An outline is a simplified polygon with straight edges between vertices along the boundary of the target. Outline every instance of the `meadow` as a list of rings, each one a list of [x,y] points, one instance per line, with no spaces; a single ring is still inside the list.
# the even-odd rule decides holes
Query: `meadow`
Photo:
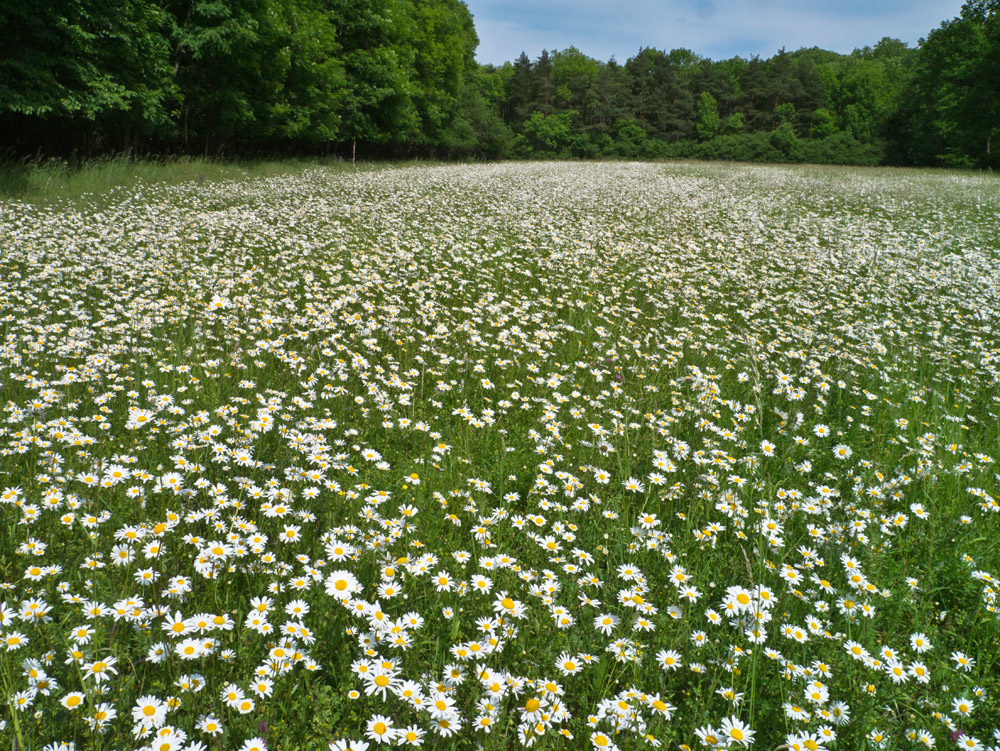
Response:
[[[0,212],[0,746],[22,750],[296,751],[430,747],[441,749],[821,749],[1000,748],[1000,183],[990,174],[685,163],[525,163],[362,169],[306,167],[289,174],[132,184],[54,204],[4,200]]]

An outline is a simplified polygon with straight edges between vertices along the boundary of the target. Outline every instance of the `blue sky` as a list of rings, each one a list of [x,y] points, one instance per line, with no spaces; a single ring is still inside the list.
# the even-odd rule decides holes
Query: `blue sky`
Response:
[[[946,19],[957,16],[963,0],[510,0],[465,0],[474,17],[480,43],[477,54],[478,62],[498,64],[515,59],[523,49],[533,60],[544,49],[564,49],[572,45],[592,57],[605,61],[614,55],[621,64],[645,46],[668,50],[683,47],[713,59],[755,55],[768,58],[784,46],[788,50],[815,46],[846,53],[855,48],[874,44],[884,36],[898,38],[913,46]]]

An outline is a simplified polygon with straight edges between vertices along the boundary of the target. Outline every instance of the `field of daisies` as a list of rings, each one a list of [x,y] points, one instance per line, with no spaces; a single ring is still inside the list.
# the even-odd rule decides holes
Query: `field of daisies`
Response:
[[[1000,740],[1000,186],[995,177],[907,171],[680,164],[538,164],[315,170],[284,177],[168,187],[148,184],[61,206],[0,203],[0,747],[21,750],[296,751],[433,747],[443,751],[533,749],[998,749]]]

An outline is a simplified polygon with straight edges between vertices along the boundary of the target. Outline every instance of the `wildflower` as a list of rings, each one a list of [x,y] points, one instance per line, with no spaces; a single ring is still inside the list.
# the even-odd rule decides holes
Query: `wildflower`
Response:
[[[755,732],[736,717],[728,717],[723,719],[719,731],[722,736],[728,740],[730,744],[736,743],[747,747],[753,743]]]
[[[499,593],[494,603],[494,611],[500,615],[508,615],[517,619],[523,619],[526,615],[526,607],[521,603],[509,597],[508,592],[505,590]]]
[[[69,692],[60,699],[62,706],[69,710],[74,710],[79,708],[85,704],[86,700],[85,694],[78,692]]]
[[[134,721],[143,727],[148,728],[156,728],[161,726],[165,719],[167,711],[167,703],[160,701],[157,697],[150,695],[146,695],[138,699],[132,711],[132,717]]]
[[[189,638],[180,642],[174,647],[174,651],[180,658],[185,660],[196,659],[204,655],[206,651],[202,642],[196,639]]]
[[[105,732],[108,726],[117,716],[117,711],[112,705],[103,702],[96,705],[93,711],[90,715],[85,716],[85,720],[92,729],[102,733]]]
[[[618,751],[618,747],[609,736],[601,732],[596,732],[591,735],[591,743],[594,748],[600,751]]]
[[[597,616],[594,620],[594,627],[602,633],[608,636],[617,625],[620,621],[619,617],[606,613]]]
[[[977,738],[973,736],[961,733],[957,739],[957,746],[964,751],[983,751],[985,747],[983,743]]]
[[[327,576],[325,584],[326,592],[331,595],[343,601],[348,599],[353,595],[362,591],[360,585],[355,577],[349,572],[342,570],[337,570],[332,572]]]
[[[975,706],[972,700],[964,697],[953,699],[952,708],[952,713],[962,717],[966,717],[970,715]]]
[[[953,651],[950,658],[955,662],[956,669],[965,672],[970,672],[977,662],[972,658],[959,651]]]
[[[29,639],[23,633],[16,631],[11,631],[2,637],[4,647],[7,652],[11,652],[21,649],[29,643]]]
[[[22,712],[32,707],[38,692],[34,687],[28,689],[19,691],[13,694],[10,701],[14,708]]]
[[[563,651],[556,659],[556,667],[565,675],[574,675],[582,670],[582,662],[568,653]]]
[[[415,724],[410,726],[399,728],[396,732],[397,743],[400,745],[408,745],[417,747],[421,746],[425,731]]]
[[[930,682],[930,672],[924,663],[920,662],[914,662],[909,666],[908,673],[919,683],[925,684]]]
[[[671,650],[662,650],[656,654],[656,662],[666,670],[671,671],[675,670],[682,666],[681,656],[678,652]]]
[[[706,725],[698,728],[694,732],[704,746],[709,748],[713,748],[725,745],[721,731]]]
[[[93,679],[94,683],[98,685],[109,679],[111,675],[116,675],[118,672],[115,666],[117,662],[116,658],[108,656],[102,660],[98,660],[84,664],[81,668],[84,677]]]
[[[201,716],[197,723],[197,728],[202,732],[214,736],[218,735],[224,732],[221,724],[212,714]]]

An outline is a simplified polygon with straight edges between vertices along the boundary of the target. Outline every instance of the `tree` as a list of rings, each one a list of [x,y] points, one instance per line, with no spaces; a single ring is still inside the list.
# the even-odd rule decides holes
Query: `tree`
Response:
[[[802,157],[801,144],[790,121],[784,121],[772,133],[770,139],[771,145],[788,161],[801,161]]]
[[[133,147],[139,137],[162,133],[169,129],[176,92],[168,64],[169,48],[163,34],[168,19],[158,6],[144,0],[52,0],[42,3],[0,3],[0,127],[11,139],[22,139],[30,151],[32,141],[69,150],[123,149]]]
[[[794,128],[798,121],[798,114],[796,108],[792,102],[786,101],[777,105],[774,112],[775,120],[780,124],[788,123]]]
[[[960,12],[960,16],[964,19],[971,20],[978,23],[983,23],[993,16],[1000,14],[1000,0],[966,0]]]
[[[511,155],[514,137],[513,133],[501,116],[501,107],[504,97],[506,80],[512,72],[512,67],[508,64],[498,69],[490,65],[475,67],[468,78],[459,98],[458,111],[443,139],[443,145],[452,155],[494,158],[503,158]]]
[[[718,111],[718,104],[714,96],[707,91],[703,91],[699,97],[696,108],[697,116],[695,131],[700,140],[709,140],[717,134],[720,128],[720,119]]]
[[[647,143],[647,134],[635,120],[622,118],[616,121],[614,128],[614,144],[612,148],[614,155],[629,158],[638,158],[646,155]]]
[[[508,104],[506,122],[519,124],[528,118],[533,108],[535,97],[535,91],[537,87],[535,73],[532,63],[524,51],[513,64],[511,74],[507,80],[507,100]]]
[[[995,146],[1000,129],[1000,0],[966,0],[958,17],[940,24],[916,50],[890,37],[845,55],[814,47],[748,59],[708,60],[687,49],[642,48],[622,65],[594,60],[573,46],[495,67],[475,64],[477,38],[472,17],[464,0],[51,0],[35,3],[9,1],[0,5],[0,143],[11,153],[34,153],[41,147],[55,153],[96,154],[119,150],[170,149],[208,153],[319,150],[346,143],[352,157],[359,143],[368,155],[445,154],[472,157],[522,155],[742,155],[754,159],[807,158],[871,164],[884,157],[900,163],[999,166]]]
[[[631,106],[632,114],[651,137],[669,140],[677,140],[689,136],[694,130],[694,108],[693,97],[689,89],[684,86],[680,66],[692,64],[692,57],[684,50],[676,50],[670,54],[651,48],[644,48],[637,55],[626,62],[625,68],[631,83]]]
[[[818,108],[813,112],[810,130],[810,136],[814,138],[824,138],[837,132],[838,131],[834,115],[827,108]]]
[[[552,79],[558,108],[585,111],[592,89],[600,73],[601,66],[599,62],[585,55],[574,47],[570,47],[564,50],[552,52]]]
[[[741,81],[741,89],[743,94],[740,104],[741,109],[745,116],[745,121],[749,130],[770,129],[774,105],[770,102],[771,90],[768,79],[769,72],[765,63],[757,56],[752,56],[742,72]]]
[[[521,156],[550,157],[566,157],[570,155],[570,148],[572,144],[573,120],[577,113],[570,111],[546,115],[537,110],[523,126],[522,133],[517,136],[516,147]]]
[[[414,49],[407,41],[411,19],[404,13],[407,9],[401,0],[328,0],[328,7],[337,25],[346,80],[342,111],[341,138],[350,143],[353,159],[357,142],[372,144],[407,144],[418,138],[420,118],[413,101]]]
[[[259,139],[268,136],[268,105],[276,96],[289,62],[287,55],[279,54],[281,46],[279,22],[269,10],[253,0],[183,0],[166,4],[172,20],[173,73],[183,97],[180,114],[180,128],[183,145],[199,139],[205,152],[220,151],[229,143],[238,139]]]
[[[419,0],[410,4],[412,20],[408,41],[414,48],[413,68],[415,76],[411,83],[412,99],[419,117],[419,140],[430,147],[439,144],[458,111],[459,98],[475,67],[474,54],[478,41],[471,15],[464,3],[457,0]]]
[[[724,129],[727,134],[738,134],[744,131],[745,127],[744,115],[738,112],[731,115],[725,120]]]
[[[546,114],[552,113],[555,109],[555,87],[553,78],[554,62],[548,51],[543,49],[540,56],[535,62],[533,69],[536,84],[534,105],[533,109]]]
[[[601,66],[588,94],[587,104],[585,108],[587,120],[595,132],[608,133],[619,120],[632,117],[629,110],[630,89],[628,73],[613,58]]]
[[[279,60],[283,75],[274,97],[268,104],[266,130],[269,138],[279,142],[295,141],[311,144],[328,144],[338,136],[341,120],[340,112],[347,83],[345,71],[339,58],[340,46],[336,37],[335,19],[324,10],[322,0],[281,0],[275,3],[276,19],[274,35],[273,59]]]
[[[994,2],[966,2],[961,16],[946,22],[930,33],[920,46],[912,84],[905,97],[906,107],[903,116],[909,157],[919,163],[936,163],[957,166],[999,166],[994,147],[1000,121],[1000,15],[996,11]]]

